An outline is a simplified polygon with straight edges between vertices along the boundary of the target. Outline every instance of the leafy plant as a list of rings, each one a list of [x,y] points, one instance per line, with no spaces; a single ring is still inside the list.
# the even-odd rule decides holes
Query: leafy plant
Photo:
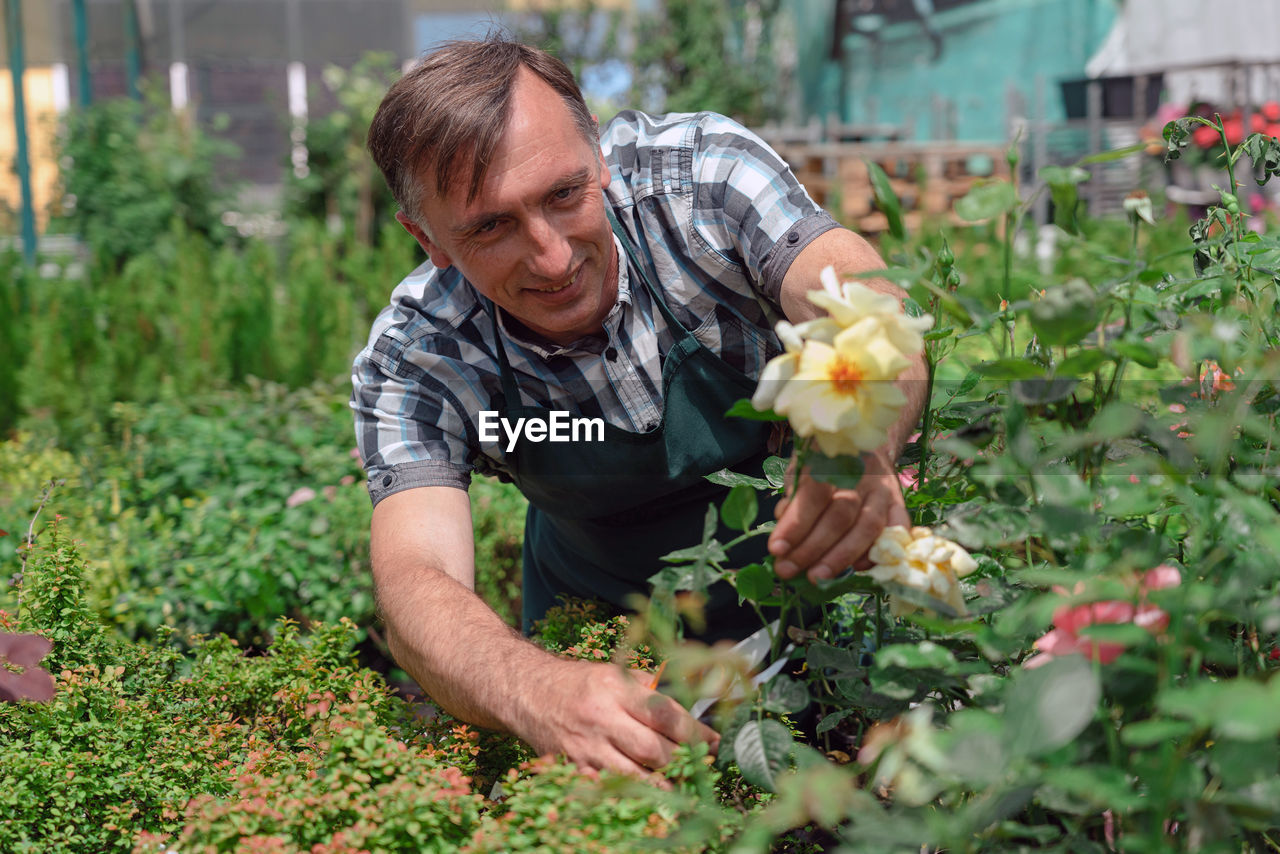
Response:
[[[147,253],[172,234],[175,224],[182,232],[198,234],[218,244],[229,236],[220,219],[228,187],[218,186],[214,172],[216,159],[234,154],[234,147],[203,134],[187,113],[176,113],[155,97],[144,104],[125,98],[103,100],[71,113],[60,141],[64,190],[63,215],[90,246],[102,264],[118,270],[127,259]]]
[[[724,736],[746,777],[778,794],[740,838],[741,850],[768,850],[780,829],[817,818],[840,844],[867,850],[1227,850],[1267,851],[1280,828],[1272,789],[1280,761],[1280,728],[1270,716],[1278,587],[1274,442],[1277,405],[1276,308],[1280,243],[1247,229],[1233,193],[1223,190],[1221,203],[1190,229],[1193,245],[1178,258],[1144,252],[1142,211],[1131,212],[1129,249],[1096,278],[1046,276],[1027,296],[995,305],[968,295],[948,244],[915,259],[895,255],[891,276],[918,286],[926,304],[908,301],[908,313],[933,313],[935,329],[925,336],[931,395],[921,435],[910,453],[909,504],[920,520],[978,553],[963,611],[907,588],[883,588],[861,573],[819,583],[779,580],[769,560],[740,569],[726,565],[712,510],[703,544],[668,556],[675,566],[654,576],[656,602],[722,579],[736,585],[741,599],[795,614],[804,602],[820,611],[819,621],[774,637],[774,653],[804,662],[803,692],[779,675],[746,700],[747,713],[723,719]],[[746,493],[783,488],[782,480],[721,473],[713,479],[734,487],[718,514],[746,537],[767,535],[773,524],[756,522]],[[966,206],[974,219],[1005,218],[1003,292],[1011,293],[1013,234],[1027,204],[1005,190],[979,188]],[[802,705],[811,696],[818,704],[818,721],[806,741],[850,762],[842,769],[817,760],[769,715]],[[1265,170],[1280,141],[1257,137],[1235,150],[1225,138],[1228,188],[1240,155]],[[891,592],[924,607],[892,620],[881,602]],[[1175,152],[1185,130],[1175,123],[1166,133]]]

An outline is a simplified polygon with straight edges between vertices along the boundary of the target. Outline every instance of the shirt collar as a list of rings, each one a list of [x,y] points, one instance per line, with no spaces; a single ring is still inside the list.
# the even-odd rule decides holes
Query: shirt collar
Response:
[[[603,321],[606,337],[587,336],[564,345],[553,342],[509,318],[506,312],[496,306],[500,329],[507,339],[547,360],[557,356],[578,354],[584,352],[599,354],[606,348],[608,339],[612,339],[621,321],[624,305],[631,305],[630,283],[625,254],[617,235],[612,235],[618,264],[617,297],[614,305]]]

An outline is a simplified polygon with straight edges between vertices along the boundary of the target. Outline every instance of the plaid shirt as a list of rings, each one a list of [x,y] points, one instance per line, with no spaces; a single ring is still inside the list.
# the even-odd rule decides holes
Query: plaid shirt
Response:
[[[651,116],[627,110],[602,129],[601,144],[612,179],[605,196],[673,313],[702,344],[753,379],[781,348],[772,330],[781,313],[779,298],[782,281],[792,261],[818,235],[837,226],[833,219],[813,202],[778,155],[741,125],[710,113]],[[453,267],[438,271],[428,261],[402,281],[373,325],[368,345],[354,361],[352,402],[359,451],[367,469],[372,502],[408,488],[443,485],[467,488],[472,470],[502,475],[507,470],[502,442],[481,443],[477,423],[481,410],[493,410],[501,388],[492,321],[482,298]],[[605,334],[561,346],[500,324],[505,350],[524,403],[603,420],[634,433],[648,430],[662,418],[661,359],[676,339],[619,249],[618,300],[604,322]]]

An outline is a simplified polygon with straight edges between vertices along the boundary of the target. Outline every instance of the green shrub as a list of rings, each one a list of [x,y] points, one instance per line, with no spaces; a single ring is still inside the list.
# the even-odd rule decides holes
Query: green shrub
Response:
[[[642,840],[664,838],[690,817],[711,815],[694,795],[710,793],[717,777],[696,750],[672,767],[673,792],[607,775],[582,776],[565,766],[540,761],[483,779],[486,785],[501,778],[506,798],[500,804],[483,798],[471,785],[481,768],[481,735],[443,715],[430,715],[392,695],[378,676],[354,665],[354,624],[313,625],[308,637],[286,619],[263,654],[248,657],[226,636],[199,640],[185,653],[161,646],[122,640],[96,619],[83,596],[83,561],[60,520],[44,528],[28,558],[17,619],[0,612],[0,630],[37,633],[54,641],[44,665],[56,675],[56,696],[48,703],[0,703],[0,850],[18,852],[204,851],[349,852],[544,850],[631,850]],[[513,739],[489,735],[494,756],[519,756]],[[721,850],[728,833],[680,850]],[[736,813],[725,812],[720,821],[733,827]]]
[[[119,269],[128,259],[146,255],[171,236],[174,225],[218,243],[229,236],[220,220],[227,188],[217,186],[214,174],[216,158],[234,154],[234,147],[203,134],[186,113],[176,113],[156,98],[145,105],[125,98],[103,100],[70,114],[59,144],[65,163],[62,173],[66,200],[64,213],[73,229],[83,237],[102,264]]]
[[[159,401],[147,406],[116,404],[108,427],[82,436],[74,455],[25,433],[0,445],[0,478],[8,487],[0,497],[0,528],[15,536],[0,538],[0,566],[16,567],[16,548],[51,478],[61,481],[45,513],[58,512],[72,520],[84,539],[89,568],[89,602],[130,637],[149,636],[164,625],[180,635],[227,633],[248,646],[265,644],[281,615],[305,622],[331,622],[346,617],[367,628],[374,620],[368,545],[371,508],[354,442],[344,380],[292,391],[278,385],[251,381],[246,389]],[[520,560],[525,502],[513,486],[477,477],[472,486],[478,588],[510,622],[518,621]]]

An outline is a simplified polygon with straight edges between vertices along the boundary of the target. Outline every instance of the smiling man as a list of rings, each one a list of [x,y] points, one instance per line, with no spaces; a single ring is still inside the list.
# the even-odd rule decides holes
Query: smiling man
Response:
[[[763,365],[781,349],[771,329],[778,319],[803,320],[817,313],[804,296],[827,264],[852,273],[884,266],[874,251],[813,203],[777,155],[740,125],[710,113],[658,116],[625,111],[599,132],[569,71],[554,57],[520,44],[495,39],[452,43],[430,55],[388,91],[370,129],[369,148],[402,209],[396,217],[430,257],[393,292],[354,368],[356,428],[374,505],[371,558],[379,605],[396,659],[442,707],[463,720],[516,733],[541,752],[561,753],[582,765],[637,773],[666,764],[676,743],[718,737],[667,698],[611,665],[562,660],[540,650],[505,625],[474,593],[475,566],[467,488],[473,470],[513,480],[530,501],[524,544],[523,616],[526,629],[563,593],[604,600],[620,610],[660,566],[660,555],[699,541],[707,504],[724,496],[704,475],[722,468],[751,472],[775,449],[769,425],[722,417],[734,400],[750,397]],[[886,524],[908,524],[892,463],[919,413],[922,366],[919,359],[901,383],[912,401],[856,490],[838,490],[802,477],[798,492],[777,504],[778,525],[767,543],[782,576],[830,577],[859,562]],[[759,625],[728,589],[714,590],[707,608],[707,638],[741,636]],[[565,418],[603,427],[548,442]],[[734,555],[745,562],[765,557],[759,546]],[[871,286],[900,297],[888,282]]]

